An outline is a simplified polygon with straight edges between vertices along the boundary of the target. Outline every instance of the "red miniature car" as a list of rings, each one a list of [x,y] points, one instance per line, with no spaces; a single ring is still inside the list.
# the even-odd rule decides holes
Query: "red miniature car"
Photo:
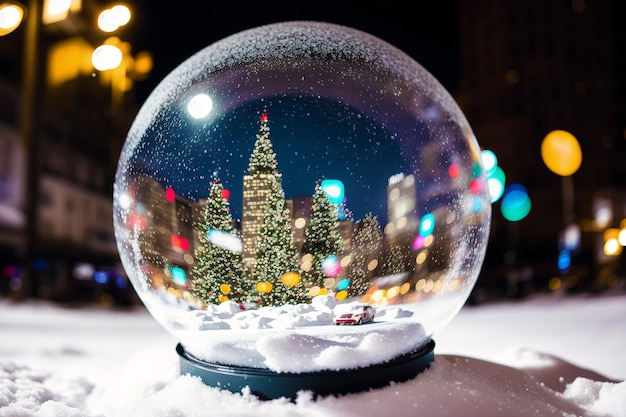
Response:
[[[333,323],[337,325],[344,324],[354,324],[358,325],[373,321],[375,316],[375,309],[371,306],[367,304],[343,304],[335,307],[333,313]]]

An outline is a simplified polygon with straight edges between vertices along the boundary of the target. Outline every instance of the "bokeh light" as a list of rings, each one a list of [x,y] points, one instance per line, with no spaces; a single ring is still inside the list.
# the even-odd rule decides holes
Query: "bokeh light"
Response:
[[[481,153],[482,162],[487,176],[490,176],[497,167],[498,165],[498,161],[497,157],[493,151],[489,150],[483,150]]]
[[[340,205],[343,202],[345,194],[345,188],[343,182],[339,180],[335,179],[326,179],[321,182],[322,189],[332,203],[336,205]]]
[[[448,171],[450,178],[455,179],[457,178],[460,172],[460,169],[458,165],[456,164],[451,164],[448,170]]]
[[[582,162],[582,151],[578,140],[569,132],[562,130],[554,130],[544,137],[541,146],[541,156],[546,166],[553,172],[561,176],[568,176],[574,174],[578,169]]]
[[[208,95],[204,94],[198,94],[193,96],[187,105],[187,109],[190,115],[195,119],[200,119],[204,118],[209,115],[211,111],[213,106],[212,99]]]
[[[0,4],[0,37],[8,34],[15,30],[20,24],[24,17],[25,9],[18,4],[8,3]]]
[[[433,231],[435,227],[435,218],[433,214],[431,213],[427,213],[429,214],[424,215],[420,221],[419,229],[419,233],[420,235],[425,237],[431,234]]]
[[[501,211],[504,218],[513,222],[519,221],[525,218],[529,213],[531,209],[531,201],[525,188],[520,184],[511,184],[506,188],[501,204]]]
[[[286,285],[291,287],[295,286],[301,281],[301,277],[300,274],[293,272],[286,272],[281,278],[282,283]]]

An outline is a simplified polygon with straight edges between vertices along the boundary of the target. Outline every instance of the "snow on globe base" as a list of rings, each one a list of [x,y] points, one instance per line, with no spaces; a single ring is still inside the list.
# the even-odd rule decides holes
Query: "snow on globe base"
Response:
[[[399,370],[430,364],[434,345],[431,339],[463,306],[477,279],[484,258],[492,210],[479,147],[467,121],[450,95],[425,69],[401,51],[379,39],[355,29],[321,22],[284,22],[244,31],[212,44],[185,61],[160,83],[137,114],[121,153],[114,185],[114,225],[121,261],[139,297],[158,322],[180,341],[181,369],[226,368],[278,375],[325,375],[328,380],[345,373],[387,366],[390,372],[374,373],[387,382],[403,375]]]

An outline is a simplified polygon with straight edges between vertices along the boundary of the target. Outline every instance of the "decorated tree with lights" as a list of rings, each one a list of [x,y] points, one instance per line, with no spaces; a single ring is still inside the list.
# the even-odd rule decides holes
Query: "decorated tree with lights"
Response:
[[[255,272],[256,290],[252,298],[262,305],[298,304],[305,300],[306,291],[300,279],[298,263],[298,255],[290,220],[289,211],[285,204],[285,196],[279,180],[275,178],[271,183],[271,189],[268,196],[262,225],[256,240]]]
[[[248,170],[250,175],[261,174],[271,174],[276,176],[280,176],[276,156],[273,150],[271,141],[269,140],[270,130],[268,123],[269,119],[267,110],[264,110],[260,118],[260,124],[259,131],[256,136],[256,140],[253,151],[250,157]]]
[[[237,248],[232,248],[231,243],[240,243],[240,237],[233,224],[233,220],[229,210],[229,202],[224,196],[224,189],[218,177],[215,176],[205,205],[202,211],[202,220],[195,224],[199,239],[199,245],[195,251],[196,262],[193,266],[191,291],[192,295],[206,305],[231,300],[238,302],[244,301],[245,294],[245,269],[241,255]]]
[[[303,276],[306,286],[322,285],[325,277],[322,266],[324,260],[333,255],[339,255],[342,249],[342,237],[339,230],[339,224],[337,214],[338,209],[337,205],[333,204],[323,190],[320,181],[316,181],[312,204],[310,221],[305,231],[305,240],[302,253],[312,255],[311,267],[303,271]]]
[[[406,247],[399,245],[392,245],[386,252],[385,261],[382,266],[382,270],[384,275],[390,275],[398,273],[405,272],[408,259],[408,254],[409,252]]]
[[[353,252],[348,274],[350,278],[350,284],[348,288],[349,295],[363,294],[367,291],[372,273],[370,263],[379,258],[382,248],[383,234],[380,225],[376,216],[369,212],[356,225],[356,231],[352,240],[352,244]]]

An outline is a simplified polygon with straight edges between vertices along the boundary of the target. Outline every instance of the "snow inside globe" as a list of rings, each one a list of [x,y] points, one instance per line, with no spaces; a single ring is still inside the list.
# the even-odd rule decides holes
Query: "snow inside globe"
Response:
[[[351,28],[328,23],[295,21],[268,25],[238,33],[208,46],[186,60],[161,82],[141,108],[129,132],[119,160],[114,187],[114,228],[122,263],[139,297],[156,320],[180,342],[181,369],[201,374],[206,383],[216,374],[214,385],[232,389],[225,374],[242,374],[247,385],[254,375],[304,377],[308,382],[321,375],[326,392],[337,390],[329,381],[359,370],[390,369],[382,378],[386,381],[414,376],[410,359],[433,351],[433,335],[455,316],[469,296],[483,264],[492,212],[479,146],[467,121],[452,97],[428,71],[404,53],[381,39]]]

